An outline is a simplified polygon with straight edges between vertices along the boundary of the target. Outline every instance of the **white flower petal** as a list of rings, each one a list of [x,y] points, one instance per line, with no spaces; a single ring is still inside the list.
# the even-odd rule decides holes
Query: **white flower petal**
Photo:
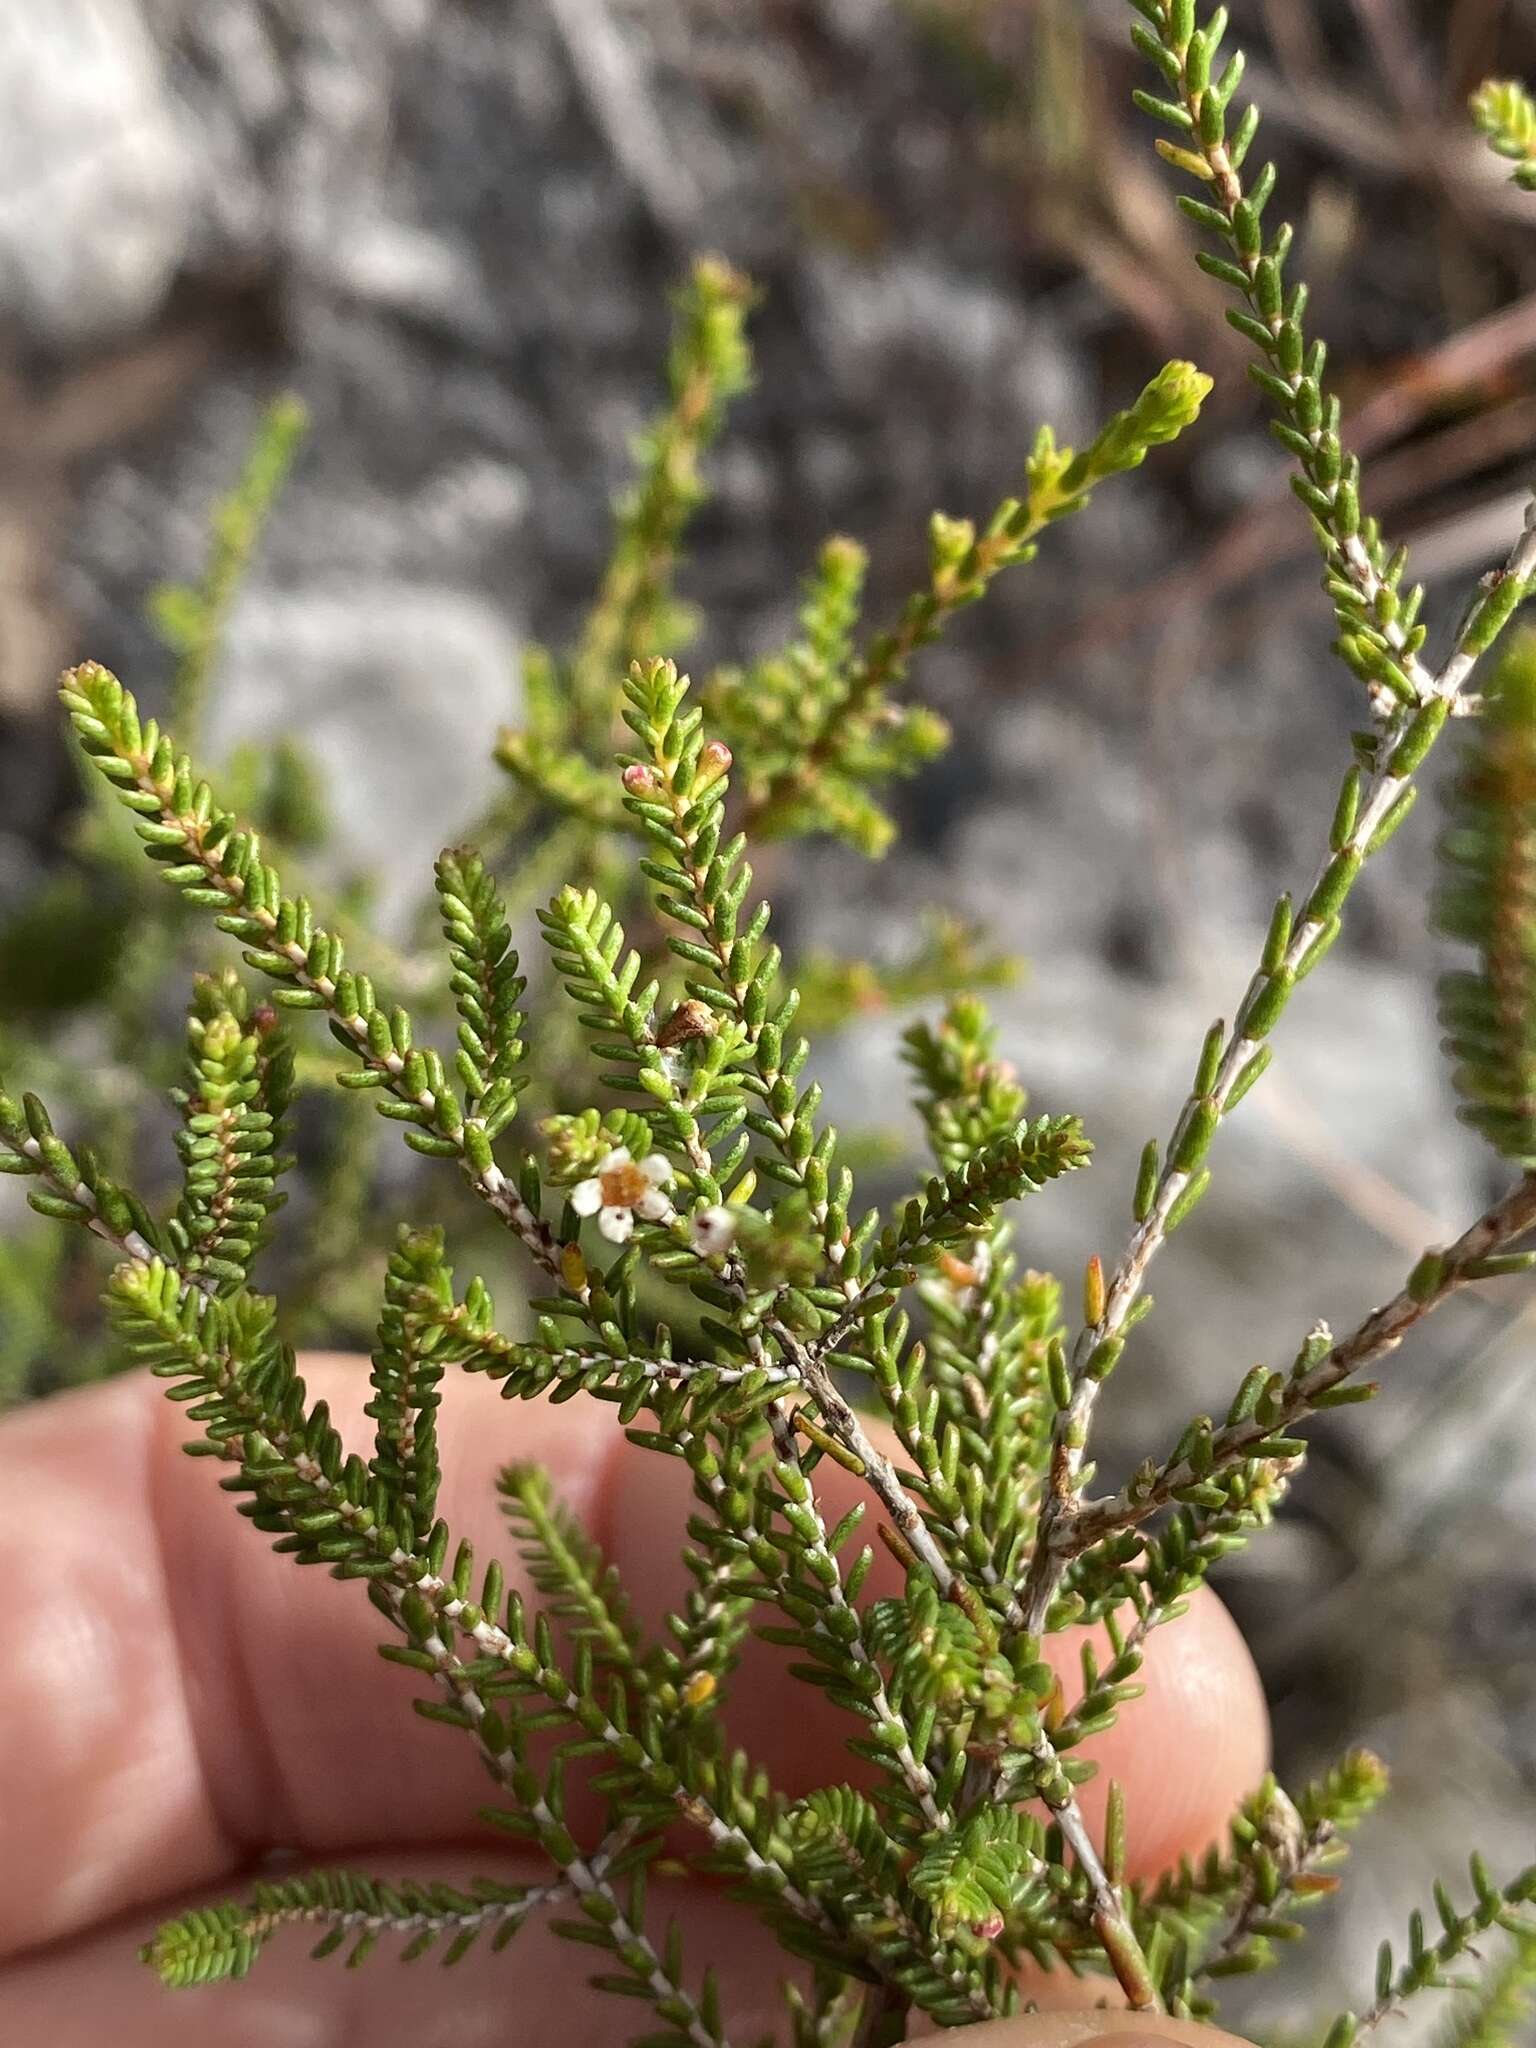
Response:
[[[629,1164],[631,1160],[630,1149],[621,1146],[610,1151],[599,1161],[597,1170],[600,1175]]]
[[[730,1247],[736,1235],[736,1218],[729,1206],[716,1204],[702,1209],[693,1216],[690,1222],[690,1232],[695,1246],[706,1256],[716,1256]]]
[[[640,1170],[654,1186],[660,1186],[669,1182],[673,1174],[673,1168],[666,1157],[658,1153],[654,1153],[645,1157],[640,1163]]]
[[[605,1238],[616,1244],[623,1244],[631,1237],[634,1225],[633,1211],[627,1208],[604,1206],[598,1216],[598,1230]]]
[[[658,1220],[672,1213],[672,1204],[666,1194],[654,1187],[635,1203],[635,1210],[644,1220]]]
[[[579,1217],[591,1217],[602,1207],[602,1192],[600,1182],[597,1178],[590,1178],[578,1184],[571,1190],[569,1198],[572,1208]]]

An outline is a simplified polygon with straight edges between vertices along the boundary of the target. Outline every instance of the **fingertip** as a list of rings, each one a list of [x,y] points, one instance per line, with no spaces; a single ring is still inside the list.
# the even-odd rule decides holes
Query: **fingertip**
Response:
[[[1200,1587],[1183,1617],[1150,1636],[1143,1668],[1144,1696],[1126,1707],[1115,1726],[1077,1752],[1100,1767],[1079,1796],[1093,1834],[1102,1840],[1109,1786],[1118,1781],[1126,1798],[1130,1875],[1156,1875],[1224,1835],[1234,1807],[1261,1779],[1269,1759],[1268,1720],[1256,1669],[1236,1626],[1218,1596]],[[873,1767],[845,1747],[862,1724],[790,1673],[795,1654],[748,1631],[726,1698],[724,1717],[729,1740],[770,1771],[778,1790],[794,1798],[841,1778],[868,1783]],[[681,1459],[635,1453],[614,1462],[605,1517],[615,1564],[643,1629],[654,1634],[680,1599],[685,1584],[677,1559],[694,1505],[690,1472]],[[1062,1676],[1069,1703],[1081,1687],[1080,1662],[1084,1640],[1095,1640],[1102,1665],[1108,1652],[1103,1630],[1071,1630],[1047,1639],[1042,1652]],[[861,1481],[827,1459],[817,1467],[816,1486],[824,1519],[830,1527],[868,1494]],[[891,1553],[873,1541],[873,1561],[862,1601],[901,1593],[904,1574]],[[1083,1987],[1074,1980],[1054,1988],[1081,1995]],[[873,1538],[873,1507],[860,1533]]]
[[[730,1741],[770,1768],[779,1789],[794,1798],[841,1777],[867,1778],[869,1768],[847,1753],[846,1743],[864,1728],[819,1691],[790,1675],[795,1653],[747,1631],[726,1699],[725,1720]],[[605,1520],[611,1543],[610,1557],[623,1581],[642,1627],[654,1635],[684,1598],[690,1582],[679,1556],[688,1544],[687,1523],[696,1506],[690,1469],[680,1458],[635,1452],[613,1464]],[[831,1528],[855,1506],[870,1499],[860,1479],[826,1459],[816,1469],[815,1484],[824,1519]],[[874,1555],[862,1602],[901,1592],[902,1568],[874,1538],[872,1515],[868,1512],[844,1559],[851,1562],[861,1538],[869,1539]]]
[[[1080,1798],[1094,1832],[1101,1832],[1110,1782],[1119,1782],[1126,1798],[1130,1873],[1142,1877],[1165,1869],[1223,1837],[1234,1807],[1258,1785],[1269,1762],[1269,1716],[1255,1664],[1231,1616],[1215,1592],[1202,1585],[1190,1597],[1185,1615],[1149,1635],[1140,1678],[1146,1690],[1104,1734],[1085,1744],[1080,1754],[1100,1767]],[[726,1713],[731,1739],[771,1767],[783,1789],[796,1797],[847,1768],[862,1777],[866,1768],[845,1755],[850,1719],[819,1692],[789,1676],[791,1653],[748,1634],[731,1688]],[[610,1496],[603,1514],[611,1555],[644,1628],[657,1630],[686,1587],[677,1559],[693,1504],[691,1474],[681,1459],[631,1453],[609,1467]],[[1080,1661],[1084,1639],[1094,1641],[1103,1664],[1109,1652],[1103,1631],[1071,1630],[1047,1639],[1042,1652],[1061,1675],[1069,1702],[1081,1688]],[[860,1480],[828,1459],[817,1467],[816,1486],[829,1527],[869,1495]],[[903,1572],[889,1552],[873,1539],[876,1508],[870,1507],[859,1535],[870,1538],[875,1557],[862,1601],[901,1592]]]
[[[606,1550],[612,1549],[616,1464],[635,1456],[607,1405],[589,1400],[561,1402],[504,1398],[500,1385],[483,1375],[460,1373],[437,1410],[438,1451],[442,1467],[441,1510],[458,1541],[469,1541],[480,1557],[506,1556],[512,1547],[495,1482],[509,1464],[532,1464],[544,1469],[560,1501]],[[368,1449],[373,1427],[362,1412],[369,1393],[368,1360],[354,1353],[307,1353],[299,1362],[311,1397],[325,1399],[349,1448]]]
[[[397,2041],[418,2048],[542,2048],[548,2043],[579,2043],[584,2048],[623,2048],[635,2038],[635,2002],[595,1989],[591,1947],[559,1937],[555,1924],[580,1918],[569,1903],[539,1909],[499,1953],[488,1932],[445,1972],[446,1941],[407,1963],[402,1938],[388,1931],[362,1968],[313,1957],[317,1926],[283,1927],[264,1945],[248,1977],[171,1991],[133,1957],[166,1913],[140,1912],[0,1968],[0,2039],[18,2048],[97,2048],[104,2041],[131,2048],[325,2048],[325,2044]],[[800,1973],[765,1926],[719,1890],[656,1877],[650,1889],[655,1934],[674,1920],[683,1933],[684,1980],[696,1990],[711,1959],[730,1958],[719,1972],[726,2023],[735,2040],[762,2040],[783,2012],[783,1984]],[[362,1853],[347,1864],[394,1882],[404,1860],[414,1880],[467,1889],[477,1874],[513,1882],[542,1880],[543,1870],[493,1852],[472,1857],[408,1847],[399,1854]],[[177,1913],[222,1898],[216,1893],[175,1902]]]
[[[369,1839],[430,1842],[462,1834],[487,1791],[473,1748],[410,1713],[414,1678],[378,1660],[379,1621],[357,1590],[270,1554],[218,1490],[209,1462],[180,1456],[189,1425],[150,1379],[136,1373],[7,1419],[1,1448],[10,1491],[35,1506],[14,1570],[0,1641],[0,1695],[13,1741],[0,1765],[5,1855],[0,1856],[0,1945],[53,1937],[175,1885],[206,1881],[243,1854],[278,1841],[324,1855]],[[456,1534],[515,1564],[493,1486],[498,1468],[520,1458],[546,1466],[561,1496],[604,1546],[652,1634],[690,1584],[679,1559],[691,1506],[691,1476],[682,1461],[631,1448],[611,1411],[595,1403],[504,1402],[491,1381],[466,1377],[440,1412],[445,1512]],[[1268,1740],[1257,1676],[1233,1624],[1213,1595],[1198,1594],[1182,1620],[1149,1640],[1145,1697],[1087,1751],[1103,1768],[1083,1799],[1097,1828],[1109,1776],[1127,1789],[1133,1871],[1146,1874],[1204,1847],[1264,1772]],[[728,1699],[727,1730],[791,1797],[862,1770],[846,1750],[850,1718],[789,1674],[790,1652],[749,1636]],[[353,1356],[304,1359],[312,1396],[327,1398],[351,1446],[366,1450],[367,1363]],[[867,1493],[861,1482],[827,1460],[816,1475],[829,1525]],[[865,1600],[900,1591],[901,1569],[878,1543]],[[1069,1685],[1079,1646],[1062,1636],[1048,1646]]]
[[[1250,2044],[1218,2028],[1204,2026],[1196,2022],[1140,2013],[1086,2012],[1041,2012],[1005,2021],[989,2022],[969,2031],[968,2048],[1100,2048],[1198,2048],[1252,2048]]]
[[[1224,1604],[1212,1589],[1202,1585],[1190,1597],[1186,1614],[1149,1635],[1141,1674],[1144,1696],[1124,1708],[1113,1727],[1083,1745],[1082,1754],[1099,1765],[1097,1776],[1082,1789],[1081,1803],[1095,1832],[1101,1829],[1110,1783],[1120,1783],[1126,1803],[1129,1870],[1140,1877],[1174,1867],[1184,1855],[1197,1855],[1224,1836],[1234,1809],[1261,1782],[1270,1760],[1269,1716],[1254,1658]],[[1070,1700],[1082,1638],[1075,1632],[1048,1641],[1045,1654],[1063,1675]]]

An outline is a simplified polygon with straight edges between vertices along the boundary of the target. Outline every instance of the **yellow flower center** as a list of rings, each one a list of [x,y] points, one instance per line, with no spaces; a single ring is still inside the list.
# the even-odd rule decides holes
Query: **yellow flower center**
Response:
[[[632,1208],[651,1190],[651,1182],[639,1166],[632,1162],[625,1162],[599,1174],[599,1185],[604,1206],[618,1208]]]

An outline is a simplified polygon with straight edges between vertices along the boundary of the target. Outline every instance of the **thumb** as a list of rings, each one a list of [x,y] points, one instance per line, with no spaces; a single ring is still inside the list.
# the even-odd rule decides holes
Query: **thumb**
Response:
[[[967,2048],[1039,2048],[1251,2048],[1249,2044],[1223,2030],[1194,2022],[1132,2012],[1063,2011],[1036,2014],[968,2029]]]

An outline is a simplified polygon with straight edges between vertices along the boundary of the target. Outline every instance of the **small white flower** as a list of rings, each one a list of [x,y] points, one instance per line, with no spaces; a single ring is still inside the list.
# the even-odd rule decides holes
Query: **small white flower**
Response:
[[[599,1232],[613,1243],[624,1243],[632,1235],[635,1215],[652,1222],[671,1215],[672,1204],[662,1189],[672,1176],[672,1169],[664,1155],[652,1154],[635,1163],[627,1147],[618,1147],[603,1157],[594,1176],[576,1185],[569,1198],[576,1213],[583,1217],[597,1216]]]
[[[714,1204],[700,1210],[690,1219],[689,1228],[694,1247],[706,1258],[717,1256],[729,1249],[735,1239],[737,1231],[737,1219],[733,1210],[724,1204]]]

